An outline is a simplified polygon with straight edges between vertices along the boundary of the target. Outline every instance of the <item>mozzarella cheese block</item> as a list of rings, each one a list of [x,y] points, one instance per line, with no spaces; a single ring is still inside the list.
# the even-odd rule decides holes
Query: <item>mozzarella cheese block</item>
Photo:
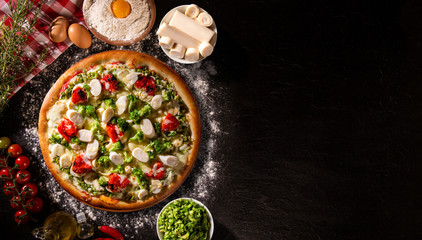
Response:
[[[182,45],[186,47],[187,48],[198,48],[200,42],[195,39],[172,27],[165,23],[162,23],[159,28],[157,32],[158,35],[162,37],[168,37],[174,40],[174,42]]]
[[[174,40],[171,38],[166,36],[162,36],[164,37],[161,37],[159,41],[159,45],[166,49],[170,49],[172,48],[174,44]]]
[[[177,164],[179,162],[177,157],[176,156],[168,155],[166,156],[160,155],[159,158],[163,163],[164,164],[171,167],[175,167]]]
[[[203,42],[199,45],[198,49],[202,56],[205,57],[210,56],[213,51],[214,48],[213,47],[209,42]]]
[[[197,61],[199,58],[199,50],[195,48],[188,48],[186,51],[185,55],[185,59],[189,61]]]
[[[186,48],[183,45],[179,44],[175,44],[173,48],[170,51],[170,55],[177,58],[184,58],[185,52],[186,52]]]
[[[191,37],[201,42],[209,42],[212,38],[214,36],[215,32],[201,25],[196,21],[188,17],[182,13],[176,10],[173,16],[169,22],[169,26],[176,28]]]
[[[116,165],[120,165],[124,163],[124,160],[121,155],[115,152],[110,152],[110,156],[109,156],[112,163]]]
[[[153,138],[155,135],[155,131],[153,126],[151,122],[148,118],[146,118],[141,121],[141,129],[145,136],[149,138]]]

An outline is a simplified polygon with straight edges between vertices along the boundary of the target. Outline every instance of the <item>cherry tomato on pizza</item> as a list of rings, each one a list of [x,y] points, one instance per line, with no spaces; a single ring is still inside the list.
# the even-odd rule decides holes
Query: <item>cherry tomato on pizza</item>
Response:
[[[78,154],[80,155],[76,156],[74,161],[72,165],[72,171],[78,174],[84,174],[91,170],[92,170],[92,165],[89,159],[83,154]]]
[[[153,96],[154,96],[156,90],[156,86],[155,81],[153,78],[146,76],[139,76],[137,81],[135,83],[135,87],[138,89],[142,89],[146,91],[148,95]]]
[[[171,131],[172,131],[176,130],[179,126],[179,122],[175,116],[169,113],[168,113],[164,119],[161,126],[162,131],[166,132]]]
[[[117,174],[118,173],[113,173],[109,175],[108,187],[111,192],[118,192],[124,189],[129,183],[129,181],[125,176]]]
[[[58,131],[62,136],[65,140],[70,141],[71,137],[76,136],[77,134],[77,129],[73,122],[66,118],[63,118],[58,124]]]
[[[71,102],[75,104],[82,103],[86,101],[87,101],[87,95],[86,90],[79,86],[77,86],[77,87],[73,89],[72,93]]]
[[[113,92],[118,90],[118,82],[115,76],[111,74],[106,74],[100,81],[102,88],[108,91]]]
[[[121,130],[117,125],[111,123],[107,123],[106,128],[107,133],[110,138],[114,144],[116,142],[125,134]]]
[[[149,178],[152,179],[157,179],[159,180],[164,178],[166,173],[165,170],[163,163],[159,162],[156,162],[153,166],[148,173],[144,174]]]

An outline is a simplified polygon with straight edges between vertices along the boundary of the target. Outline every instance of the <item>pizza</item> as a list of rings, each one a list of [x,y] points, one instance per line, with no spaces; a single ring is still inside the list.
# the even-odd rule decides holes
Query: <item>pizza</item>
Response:
[[[39,119],[39,140],[45,162],[52,175],[63,188],[78,200],[95,208],[111,211],[132,211],[142,209],[153,205],[164,199],[176,190],[183,182],[191,171],[198,153],[200,141],[200,116],[194,97],[181,77],[165,64],[148,55],[131,51],[116,50],[96,54],[82,60],[71,67],[57,80],[47,94],[41,107]]]

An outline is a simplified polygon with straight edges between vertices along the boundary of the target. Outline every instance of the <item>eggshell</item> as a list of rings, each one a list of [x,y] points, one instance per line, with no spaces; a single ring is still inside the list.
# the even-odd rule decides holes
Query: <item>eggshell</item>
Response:
[[[65,17],[59,16],[52,21],[50,25],[50,29],[49,36],[52,41],[58,43],[65,41],[67,38],[67,30],[69,26],[69,22],[68,21]]]
[[[91,36],[89,32],[85,27],[80,24],[76,23],[73,23],[68,29],[68,35],[71,41],[77,46],[85,49],[90,47],[92,42],[91,40]]]

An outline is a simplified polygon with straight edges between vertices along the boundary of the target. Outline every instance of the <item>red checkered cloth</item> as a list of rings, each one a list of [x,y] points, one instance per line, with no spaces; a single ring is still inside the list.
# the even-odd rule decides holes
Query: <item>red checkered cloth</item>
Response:
[[[14,89],[12,95],[14,94],[33,78],[33,77],[62,54],[68,47],[72,45],[72,42],[68,39],[61,43],[56,43],[50,40],[48,34],[50,22],[59,16],[63,16],[67,18],[70,23],[79,23],[84,24],[83,20],[82,7],[83,0],[46,0],[44,5],[42,7],[39,21],[35,27],[36,29],[29,37],[27,44],[24,48],[26,56],[30,61],[35,61],[41,52],[47,47],[49,48],[49,53],[47,58],[35,68],[33,72],[20,81],[18,85]],[[4,1],[0,0],[0,16],[7,15],[5,16],[10,16],[9,0]],[[10,17],[6,17],[5,25],[6,25],[11,21]]]

